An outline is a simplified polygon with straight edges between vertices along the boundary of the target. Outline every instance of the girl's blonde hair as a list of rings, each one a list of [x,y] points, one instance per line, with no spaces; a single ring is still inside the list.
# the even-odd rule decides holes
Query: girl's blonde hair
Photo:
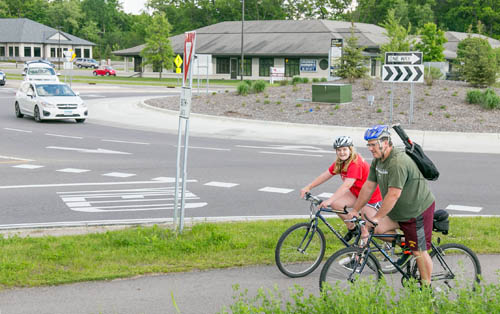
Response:
[[[335,163],[334,173],[339,174],[343,171],[346,172],[351,162],[353,162],[357,160],[358,159],[358,155],[355,150],[354,146],[349,146],[350,154],[349,158],[345,161],[342,161],[338,156]]]

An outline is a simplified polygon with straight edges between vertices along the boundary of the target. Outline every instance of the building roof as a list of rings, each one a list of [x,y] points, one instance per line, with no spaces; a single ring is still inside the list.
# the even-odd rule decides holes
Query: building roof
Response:
[[[346,38],[350,37],[351,22],[324,20],[270,20],[268,21],[244,21],[244,54],[248,56],[327,56],[332,38]],[[227,21],[196,29],[196,53],[232,56],[241,54],[241,21]],[[355,34],[358,38],[358,45],[370,48],[377,48],[388,41],[384,28],[371,24],[355,23]],[[174,53],[183,54],[184,33],[170,38]],[[145,45],[112,52],[116,55],[129,56],[138,55]]]
[[[443,53],[444,53],[446,59],[453,59],[457,58],[457,50],[458,44],[461,40],[465,39],[469,36],[482,38],[488,40],[492,48],[496,48],[500,47],[500,41],[483,35],[477,34],[472,34],[460,32],[449,31],[444,33],[446,38],[447,38],[448,42],[444,44],[445,49]]]
[[[52,44],[59,44],[59,32],[58,30],[25,18],[0,18],[0,43],[29,43]],[[61,31],[61,37],[60,44],[82,45],[95,46],[95,44],[91,42],[72,35]]]

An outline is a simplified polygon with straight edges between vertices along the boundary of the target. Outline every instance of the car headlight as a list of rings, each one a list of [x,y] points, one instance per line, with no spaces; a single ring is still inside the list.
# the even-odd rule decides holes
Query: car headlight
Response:
[[[51,103],[45,101],[41,101],[41,103],[40,103],[43,107],[50,108],[55,108],[55,105]]]

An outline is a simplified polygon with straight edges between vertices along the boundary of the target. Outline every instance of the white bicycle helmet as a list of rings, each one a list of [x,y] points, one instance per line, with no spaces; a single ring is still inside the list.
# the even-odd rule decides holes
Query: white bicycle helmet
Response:
[[[348,147],[353,146],[353,140],[348,136],[340,136],[336,138],[333,144],[333,148],[336,149],[342,147]]]

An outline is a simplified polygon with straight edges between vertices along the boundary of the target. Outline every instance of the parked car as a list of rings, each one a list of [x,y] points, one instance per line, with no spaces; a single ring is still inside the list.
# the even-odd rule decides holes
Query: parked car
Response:
[[[26,69],[30,64],[39,63],[44,63],[52,67],[53,68],[55,68],[55,65],[51,62],[47,60],[43,59],[37,59],[39,60],[26,61],[24,65],[24,69]]]
[[[4,72],[0,71],[0,86],[4,86],[6,83],[6,74]]]
[[[26,115],[34,117],[35,121],[40,122],[43,120],[66,119],[74,118],[77,123],[83,123],[88,115],[88,108],[78,94],[73,91],[70,86],[65,83],[58,82],[24,81],[17,92],[15,99],[15,116],[22,119]]]
[[[94,59],[86,58],[76,58],[74,62],[74,66],[75,65],[79,68],[83,68],[81,67],[88,68],[92,68],[96,69],[99,67],[99,63]]]
[[[109,76],[109,75],[116,76],[116,71],[110,66],[102,66],[97,69],[93,71],[93,75],[95,76],[99,75],[104,76],[104,75]]]
[[[53,67],[43,62],[35,62],[33,63],[29,63],[23,73],[26,81],[50,81],[59,82],[59,77],[60,73],[56,73]]]

